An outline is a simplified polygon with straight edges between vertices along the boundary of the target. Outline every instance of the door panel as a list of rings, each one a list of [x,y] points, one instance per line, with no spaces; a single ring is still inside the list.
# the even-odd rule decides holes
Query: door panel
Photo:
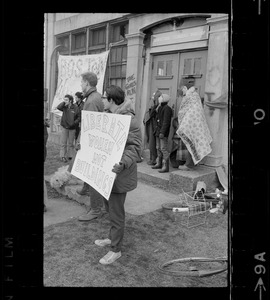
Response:
[[[154,92],[158,89],[163,93],[170,95],[171,99],[169,103],[173,110],[174,116],[177,116],[181,100],[182,99],[177,98],[177,90],[179,87],[180,82],[182,78],[193,78],[195,83],[195,87],[203,101],[204,96],[205,80],[206,68],[207,54],[207,50],[202,50],[198,51],[194,51],[161,55],[153,55],[152,74],[151,92],[150,95],[152,96]]]
[[[195,51],[183,53],[180,54],[179,73],[179,79],[178,88],[182,78],[193,78],[195,83],[194,85],[202,100],[203,102],[204,97],[205,79],[206,73],[207,51],[208,50],[204,50],[200,51]],[[180,101],[178,101],[177,110],[178,111]]]
[[[171,98],[168,104],[174,109],[175,102],[177,89],[178,74],[179,54],[177,53],[173,53],[175,54],[157,55],[153,56],[152,72],[151,95],[152,96],[154,92],[158,89],[163,93],[168,94]]]

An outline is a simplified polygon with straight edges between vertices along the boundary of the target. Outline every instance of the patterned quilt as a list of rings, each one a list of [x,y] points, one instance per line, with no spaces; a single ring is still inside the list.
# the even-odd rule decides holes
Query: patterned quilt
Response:
[[[199,96],[194,87],[191,87],[183,98],[179,108],[178,117],[179,126],[176,132],[185,144],[192,157],[194,164],[198,164],[202,159],[212,151],[211,146],[212,139],[206,120],[200,97]]]

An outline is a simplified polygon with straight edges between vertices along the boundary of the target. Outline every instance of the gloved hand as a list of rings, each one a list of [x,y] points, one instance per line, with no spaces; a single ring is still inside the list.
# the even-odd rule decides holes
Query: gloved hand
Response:
[[[115,164],[113,167],[112,172],[114,172],[114,173],[118,174],[124,169],[124,165],[121,161],[119,164]]]
[[[75,149],[77,151],[79,151],[81,148],[80,143],[78,142],[76,142]]]
[[[159,136],[160,139],[163,139],[164,138],[164,134],[160,133]]]

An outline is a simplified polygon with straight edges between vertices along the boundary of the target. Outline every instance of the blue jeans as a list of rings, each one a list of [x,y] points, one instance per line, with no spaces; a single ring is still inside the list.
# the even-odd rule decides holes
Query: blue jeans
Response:
[[[61,134],[60,147],[60,157],[67,157],[65,158],[72,157],[75,153],[74,147],[75,135],[75,129],[73,130],[67,129],[61,126],[62,130]]]

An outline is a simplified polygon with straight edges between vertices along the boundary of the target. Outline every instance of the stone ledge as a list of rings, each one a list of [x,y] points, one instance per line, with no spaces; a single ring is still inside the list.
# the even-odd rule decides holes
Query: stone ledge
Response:
[[[209,168],[201,166],[197,166],[195,170],[189,171],[178,170],[170,173],[169,188],[173,190],[177,191],[181,193],[183,189],[186,192],[195,190],[198,181],[202,181],[205,182],[207,191],[213,190],[214,189],[220,186],[216,172],[214,169]]]

